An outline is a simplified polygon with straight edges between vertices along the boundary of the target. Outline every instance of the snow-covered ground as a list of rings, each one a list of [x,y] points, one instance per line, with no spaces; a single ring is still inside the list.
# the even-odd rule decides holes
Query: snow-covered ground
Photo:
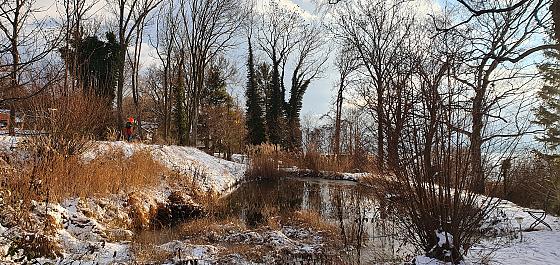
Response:
[[[470,249],[462,264],[498,264],[521,265],[545,265],[560,264],[560,218],[552,215],[546,215],[545,222],[551,226],[552,230],[542,224],[537,225],[533,231],[527,231],[535,219],[530,216],[526,211],[535,210],[518,206],[508,201],[501,201],[496,211],[494,218],[500,222],[492,225],[496,232],[497,237],[484,239],[484,240]],[[423,265],[451,265],[423,256],[416,257],[416,264]],[[522,216],[521,229],[517,220]]]
[[[546,216],[545,222],[551,226],[552,230],[542,224],[535,226],[536,231],[526,231],[535,220],[525,211],[532,210],[518,206],[508,201],[502,201],[498,208],[498,212],[505,215],[505,221],[500,225],[516,233],[516,238],[510,240],[506,240],[502,238],[489,239],[485,240],[478,245],[472,248],[466,260],[472,263],[479,261],[483,257],[490,264],[508,264],[517,265],[540,264],[560,264],[560,218],[555,216],[549,215]],[[521,224],[521,234],[519,234],[519,225],[517,221],[519,217],[523,218]]]
[[[156,210],[162,204],[167,204],[170,196],[174,191],[172,185],[163,180],[158,187],[149,187],[129,193],[116,194],[102,198],[69,198],[58,204],[49,203],[46,210],[44,203],[36,202],[32,208],[31,219],[40,222],[40,217],[47,215],[49,233],[45,233],[44,237],[55,243],[53,257],[56,264],[69,264],[74,261],[79,261],[79,264],[129,264],[133,259],[133,254],[130,248],[134,228],[147,221],[145,216]],[[83,154],[83,159],[87,162],[109,151],[122,150],[125,156],[130,156],[139,150],[148,151],[166,167],[182,176],[190,177],[201,191],[224,194],[244,178],[245,165],[215,158],[197,149],[188,147],[134,144],[123,142],[96,142],[90,150]],[[7,255],[11,248],[23,244],[35,244],[33,240],[35,235],[28,234],[23,228],[5,223],[0,223],[0,264],[15,264],[21,255]],[[9,156],[17,156],[17,145],[19,138],[0,136],[0,151]],[[9,220],[14,211],[0,201],[0,221]],[[39,259],[39,263],[48,263],[48,259]],[[194,203],[186,193],[185,200]],[[21,250],[15,252],[22,254]]]
[[[59,204],[50,204],[46,211],[44,203],[36,203],[32,213],[37,216],[47,214],[54,231],[46,236],[52,238],[59,243],[61,257],[54,259],[57,264],[69,264],[74,260],[80,260],[79,264],[128,264],[134,259],[131,247],[133,221],[130,213],[141,214],[166,201],[173,190],[163,181],[160,186],[150,188],[127,194],[117,194],[104,198],[70,198]],[[560,218],[548,215],[545,221],[552,227],[552,231],[542,225],[537,226],[537,231],[523,232],[523,238],[510,236],[520,232],[515,217],[523,217],[521,230],[528,228],[534,219],[523,208],[504,200],[498,210],[504,221],[495,224],[495,229],[505,233],[498,233],[499,237],[488,239],[472,247],[466,258],[465,264],[511,264],[515,265],[546,264],[560,264]],[[90,160],[110,150],[121,149],[125,155],[130,155],[140,150],[147,150],[159,161],[174,172],[197,177],[195,180],[201,190],[224,194],[244,178],[245,165],[216,158],[194,148],[174,146],[132,144],[124,142],[99,142],[88,152],[84,154],[84,160]],[[3,222],[0,226],[0,264],[9,264],[14,261],[6,255],[10,244],[16,236],[26,237],[25,232],[17,227],[11,227]],[[215,254],[216,247],[204,245],[187,245],[183,242],[171,242],[161,247],[175,248],[182,243],[187,255],[203,259],[211,259]],[[0,152],[8,153],[13,152],[18,139],[0,135]],[[261,233],[258,237],[272,237],[266,241],[272,244],[276,242],[274,238],[283,238],[278,231]],[[344,174],[344,179],[359,181],[365,174]],[[417,260],[418,264],[441,264],[424,257]],[[6,210],[0,200],[0,211]],[[285,239],[277,244],[288,244]],[[40,260],[43,264],[48,260]],[[240,258],[239,263],[244,263]]]
[[[243,180],[246,166],[242,163],[238,163],[217,158],[206,153],[198,149],[191,147],[159,145],[132,144],[125,142],[118,141],[116,142],[98,142],[95,148],[84,154],[84,160],[89,160],[94,159],[97,155],[102,154],[110,150],[122,150],[126,156],[132,155],[135,151],[142,150],[146,150],[150,152],[156,160],[160,161],[164,165],[175,172],[186,175],[194,175],[197,179],[195,180],[201,189],[205,191],[213,191],[218,193],[222,193],[227,191]]]

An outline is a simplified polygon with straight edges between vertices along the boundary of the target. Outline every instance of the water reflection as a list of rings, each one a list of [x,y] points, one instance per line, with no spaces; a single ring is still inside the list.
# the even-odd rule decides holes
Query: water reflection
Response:
[[[257,226],[266,223],[269,218],[276,216],[287,216],[293,212],[303,210],[317,212],[323,219],[339,228],[341,240],[344,244],[344,251],[352,263],[367,264],[385,262],[398,262],[407,254],[406,247],[400,243],[396,226],[396,222],[386,208],[375,200],[373,195],[368,188],[358,185],[354,182],[305,179],[282,178],[262,180],[245,183],[225,199],[222,213],[242,219],[250,226]]]

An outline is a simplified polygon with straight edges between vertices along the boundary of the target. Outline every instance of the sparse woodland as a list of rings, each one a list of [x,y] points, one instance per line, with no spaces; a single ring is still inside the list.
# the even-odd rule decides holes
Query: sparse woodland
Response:
[[[0,204],[15,208],[30,227],[23,211],[33,212],[35,202],[63,202],[65,198],[105,196],[122,193],[129,195],[138,189],[156,187],[164,179],[193,189],[191,196],[209,208],[215,198],[194,185],[198,176],[208,184],[204,173],[194,170],[188,186],[182,179],[181,168],[165,169],[166,161],[158,161],[144,151],[128,156],[116,151],[89,164],[81,160],[98,143],[127,141],[126,120],[133,118],[133,145],[194,147],[229,161],[241,153],[247,166],[245,177],[252,179],[277,179],[289,174],[332,178],[343,173],[365,173],[359,181],[384,206],[392,209],[403,235],[419,255],[456,264],[463,261],[470,248],[487,236],[482,229],[503,198],[521,206],[542,209],[551,214],[560,215],[560,26],[560,0],[517,0],[497,1],[317,0],[302,7],[295,5],[307,1],[189,0],[61,0],[46,5],[43,0],[0,0],[0,116],[0,137],[18,139],[19,145],[0,150]],[[357,246],[359,260],[362,234],[347,234],[341,214],[340,229],[326,226],[313,213],[297,212],[295,219],[342,237],[347,250],[350,241]],[[323,113],[303,114],[305,105],[328,101],[330,108]],[[309,90],[330,90],[331,98],[307,98]],[[337,192],[340,211],[344,200],[355,200]],[[24,151],[21,157],[15,157],[12,148]],[[57,256],[47,251],[37,250],[42,255]],[[273,227],[272,213],[266,224]]]

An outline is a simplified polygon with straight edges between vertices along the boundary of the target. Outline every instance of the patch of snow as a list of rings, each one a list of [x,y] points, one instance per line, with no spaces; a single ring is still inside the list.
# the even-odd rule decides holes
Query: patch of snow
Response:
[[[232,154],[231,159],[234,162],[244,164],[249,161],[247,155],[241,154]]]
[[[369,173],[342,173],[342,179],[344,180],[355,181],[359,181],[360,179],[369,175]]]
[[[438,231],[436,230],[435,232],[436,236],[438,239],[438,243],[437,243],[439,247],[443,247],[444,245],[448,244],[449,247],[453,247],[453,237],[450,233],[443,231]]]
[[[450,262],[443,262],[436,259],[424,256],[418,256],[414,258],[415,262],[414,265],[465,265],[465,262],[461,262],[458,264],[454,264]]]

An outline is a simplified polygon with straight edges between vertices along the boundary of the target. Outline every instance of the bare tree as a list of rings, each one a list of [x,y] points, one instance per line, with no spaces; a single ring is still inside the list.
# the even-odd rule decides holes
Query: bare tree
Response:
[[[297,29],[297,25],[301,23],[301,18],[297,13],[289,11],[281,7],[275,2],[271,2],[269,9],[261,18],[259,22],[259,28],[257,33],[258,43],[261,49],[266,55],[271,63],[271,82],[267,100],[266,119],[267,133],[269,141],[274,144],[282,144],[285,140],[285,136],[283,133],[285,129],[284,110],[285,95],[284,76],[285,74],[283,70],[288,60],[288,57],[293,50],[297,43],[294,36]]]
[[[267,100],[267,111],[266,115],[267,133],[270,141],[274,144],[280,144],[290,149],[299,149],[301,145],[300,114],[303,97],[311,82],[321,74],[330,49],[323,45],[323,36],[318,26],[303,19],[301,15],[293,10],[289,10],[272,1],[260,20],[257,36],[259,45],[271,63],[271,82]],[[285,100],[286,88],[285,80],[287,72],[291,72],[290,81],[290,97],[288,101]]]
[[[246,15],[243,2],[232,0],[179,0],[179,6],[180,14],[178,34],[177,40],[184,49],[185,54],[186,86],[187,99],[186,103],[188,132],[185,132],[188,145],[196,145],[197,141],[197,128],[200,104],[204,89],[204,76],[207,68],[212,60],[225,51],[235,45],[234,41],[235,35],[241,27]]]
[[[80,90],[82,85],[79,74],[80,72],[81,64],[78,59],[80,52],[80,45],[84,32],[84,20],[92,18],[86,15],[94,7],[94,2],[87,0],[64,0],[62,3],[63,10],[58,10],[63,19],[62,23],[62,27],[64,30],[64,39],[63,58],[72,63],[65,63],[63,94],[68,94],[69,90],[74,91],[76,90],[76,85]],[[73,59],[69,59],[71,55]]]
[[[141,11],[134,14],[135,20],[139,20],[140,22],[136,28],[134,36],[134,51],[131,58],[129,53],[127,52],[132,73],[131,84],[132,93],[133,101],[135,108],[135,116],[137,123],[139,137],[143,139],[142,119],[142,112],[140,104],[140,100],[141,96],[139,78],[139,72],[141,65],[140,61],[143,41],[144,31],[147,21],[147,16],[140,17],[142,16],[142,11]]]
[[[163,118],[162,122],[163,126],[163,137],[165,141],[169,140],[172,122],[171,110],[173,99],[171,89],[173,70],[172,65],[174,61],[173,57],[176,50],[176,33],[178,32],[177,25],[178,14],[175,10],[175,1],[165,1],[159,8],[156,21],[156,32],[155,39],[150,41],[151,45],[156,49],[158,58],[162,67],[162,71],[160,79],[162,79],[162,88],[161,95],[158,95],[156,91],[155,96],[162,105],[162,110]]]
[[[113,12],[117,19],[118,42],[120,47],[119,58],[117,65],[118,69],[117,74],[117,123],[118,128],[122,128],[123,120],[123,100],[125,72],[124,73],[126,55],[127,49],[133,37],[141,25],[152,10],[154,10],[161,2],[161,0],[114,0],[111,6]]]
[[[362,73],[370,79],[372,85],[364,86],[360,93],[377,122],[377,145],[378,167],[381,169],[385,168],[385,143],[390,144],[387,149],[391,151],[388,161],[395,167],[398,150],[398,137],[403,128],[405,116],[409,114],[410,104],[403,104],[403,93],[409,91],[402,86],[409,84],[411,72],[409,64],[407,69],[401,67],[401,63],[406,62],[406,56],[402,56],[410,34],[414,19],[410,12],[405,11],[404,0],[395,2],[379,0],[370,2],[362,1],[339,3],[334,10],[336,17],[334,31],[335,37],[351,46],[356,53],[362,66]],[[387,133],[391,134],[391,139],[387,139]],[[399,76],[403,78],[399,80],[393,79]]]
[[[451,37],[465,40],[464,53],[468,55],[462,63],[469,66],[470,71],[454,77],[469,89],[468,96],[465,100],[465,108],[470,112],[471,128],[463,132],[469,137],[472,168],[474,178],[478,179],[476,186],[472,188],[479,192],[484,192],[485,179],[486,173],[484,167],[483,148],[490,148],[490,141],[502,138],[519,137],[527,132],[527,122],[523,123],[515,113],[520,113],[519,109],[526,108],[527,100],[520,101],[526,94],[522,84],[526,84],[530,73],[523,69],[527,67],[521,61],[537,51],[544,49],[544,46],[536,46],[532,43],[538,43],[545,30],[542,23],[549,19],[548,1],[540,0],[524,2],[501,2],[489,3],[477,2],[476,6],[470,6],[469,11],[475,8],[479,10],[498,10],[499,12],[484,12],[477,16],[469,15],[468,24],[464,24],[466,29],[455,31],[456,35]],[[514,115],[507,118],[507,113],[513,111]],[[503,111],[509,107],[511,111]],[[507,126],[508,122],[513,125]]]
[[[7,104],[10,109],[10,134],[15,134],[15,128],[16,102],[36,95],[40,93],[50,85],[57,77],[48,78],[48,82],[41,86],[28,90],[26,88],[26,84],[37,78],[43,78],[39,75],[47,73],[44,71],[36,71],[32,74],[33,66],[46,57],[57,47],[59,34],[51,32],[47,26],[46,20],[38,20],[35,15],[40,11],[34,4],[35,0],[3,0],[0,4],[0,32],[2,36],[0,44],[0,57],[5,60],[3,65],[0,65],[0,80],[9,79],[9,85],[3,88],[0,95],[0,104]],[[22,75],[27,74],[27,79]]]
[[[344,97],[344,93],[348,86],[350,85],[351,81],[350,79],[353,72],[357,70],[359,66],[357,62],[357,59],[353,53],[351,47],[345,47],[344,45],[340,45],[342,46],[336,59],[335,64],[338,70],[340,76],[339,78],[336,96],[335,107],[335,129],[333,138],[333,150],[334,154],[339,155],[340,153],[340,136],[341,132],[342,112],[343,103]]]
[[[320,29],[316,26],[303,25],[299,34],[295,51],[295,64],[291,76],[290,98],[285,106],[285,110],[287,121],[288,136],[287,141],[287,147],[293,150],[297,150],[301,148],[300,114],[303,102],[303,97],[309,86],[312,81],[320,76],[323,70],[323,66],[328,58],[327,56],[331,51],[323,45],[323,36],[320,32]],[[281,70],[285,73],[285,68]]]

